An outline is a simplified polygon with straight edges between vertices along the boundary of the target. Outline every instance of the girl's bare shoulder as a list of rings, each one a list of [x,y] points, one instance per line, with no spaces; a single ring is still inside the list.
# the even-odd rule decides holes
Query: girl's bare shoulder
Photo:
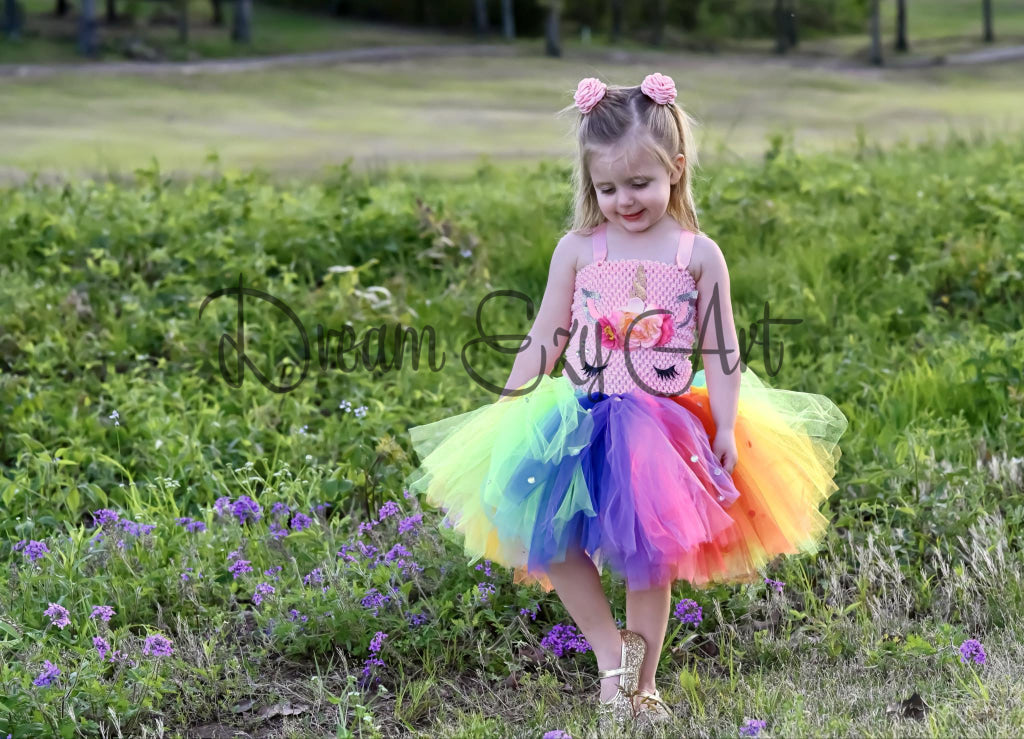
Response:
[[[699,282],[705,273],[716,274],[726,270],[724,254],[716,242],[706,234],[698,231],[695,238],[690,261],[689,269],[695,280]]]
[[[556,247],[556,253],[561,252],[561,261],[567,264],[572,264],[574,274],[590,261],[591,247],[591,239],[590,235],[574,231],[568,231],[561,238]]]

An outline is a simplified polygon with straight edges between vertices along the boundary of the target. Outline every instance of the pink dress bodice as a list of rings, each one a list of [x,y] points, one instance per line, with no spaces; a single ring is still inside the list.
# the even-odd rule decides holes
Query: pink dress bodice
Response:
[[[563,374],[574,384],[590,392],[625,393],[635,390],[658,395],[676,395],[685,392],[691,381],[692,367],[689,357],[693,350],[697,317],[697,291],[695,281],[688,268],[696,234],[684,229],[680,235],[674,264],[642,259],[607,260],[606,221],[596,228],[591,237],[594,261],[577,271],[571,313],[570,336],[566,347]]]

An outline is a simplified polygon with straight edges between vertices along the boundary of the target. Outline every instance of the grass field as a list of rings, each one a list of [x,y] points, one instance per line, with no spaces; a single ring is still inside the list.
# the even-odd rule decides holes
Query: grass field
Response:
[[[180,187],[152,168],[134,182],[11,187],[0,206],[0,507],[0,736],[229,736],[236,729],[264,737],[535,736],[560,728],[579,738],[593,725],[594,659],[588,647],[558,655],[554,633],[570,624],[557,596],[512,584],[511,572],[491,562],[468,567],[454,532],[402,490],[410,426],[469,410],[495,398],[467,379],[459,349],[478,333],[475,309],[488,291],[514,287],[538,301],[569,203],[568,168],[548,162],[516,175],[483,166],[470,181],[390,178],[373,183],[344,168],[322,183],[273,184],[256,175],[202,177]],[[801,319],[772,338],[785,343],[784,363],[772,386],[828,395],[850,419],[833,496],[821,508],[832,524],[818,554],[778,560],[764,574],[781,585],[673,589],[673,605],[692,599],[704,610],[697,625],[672,617],[657,682],[679,717],[664,736],[736,736],[749,719],[765,721],[763,736],[1015,736],[1024,722],[1019,666],[1024,655],[1024,420],[1023,139],[978,136],[914,147],[851,145],[833,154],[803,155],[777,140],[757,163],[716,163],[696,185],[701,227],[720,244],[729,263],[736,323],[753,328],[770,300],[772,316]],[[433,326],[447,360],[443,370],[340,368],[312,344],[310,374],[291,393],[272,392],[248,372],[242,387],[231,386],[218,360],[223,334],[235,331],[235,303],[222,298],[198,314],[210,291],[237,283],[239,277],[291,306],[315,342],[315,327]],[[282,383],[297,380],[305,350],[290,320],[246,303],[246,352],[254,367]],[[512,357],[480,347],[468,355],[476,371],[498,383],[506,378]],[[486,330],[523,335],[530,323],[521,307],[484,312]],[[623,584],[605,572],[614,615],[624,618]],[[766,378],[758,351],[746,360]]]
[[[794,67],[783,61],[755,61],[741,56],[665,55],[661,61],[630,64],[567,59],[561,63],[534,57],[417,59],[235,74],[110,77],[82,75],[0,80],[0,178],[17,182],[33,171],[53,178],[130,171],[155,159],[164,171],[186,175],[206,170],[205,157],[215,152],[226,169],[261,167],[281,176],[319,177],[325,164],[339,164],[351,156],[357,169],[401,168],[454,176],[470,172],[482,156],[498,165],[518,167],[553,158],[564,162],[572,150],[567,120],[553,114],[569,102],[578,78],[591,75],[622,84],[634,83],[655,67],[677,79],[681,103],[699,120],[699,151],[708,161],[756,158],[773,132],[789,132],[801,151],[826,150],[849,143],[861,127],[867,141],[885,143],[977,130],[993,133],[1018,131],[1023,120],[1024,62],[964,68],[860,72]]]

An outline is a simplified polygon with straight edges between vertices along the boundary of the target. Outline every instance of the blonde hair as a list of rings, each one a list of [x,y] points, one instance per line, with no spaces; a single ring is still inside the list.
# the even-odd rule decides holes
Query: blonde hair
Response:
[[[576,125],[577,155],[572,178],[574,205],[569,230],[587,235],[605,220],[598,204],[589,166],[596,147],[603,147],[620,143],[632,135],[637,135],[637,143],[658,159],[670,173],[674,170],[676,154],[685,156],[683,173],[678,182],[670,186],[667,214],[675,219],[683,228],[700,233],[692,189],[693,172],[698,162],[693,130],[697,122],[675,103],[659,104],[641,90],[640,86],[608,85],[604,95],[588,114],[579,113]],[[578,109],[574,104],[559,111],[559,115]]]

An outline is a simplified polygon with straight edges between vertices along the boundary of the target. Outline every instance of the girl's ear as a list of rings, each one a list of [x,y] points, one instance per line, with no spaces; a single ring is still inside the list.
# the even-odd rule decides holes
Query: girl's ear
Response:
[[[670,183],[674,185],[679,182],[685,169],[685,156],[682,154],[677,154],[675,161],[675,165],[674,170],[670,178]]]

